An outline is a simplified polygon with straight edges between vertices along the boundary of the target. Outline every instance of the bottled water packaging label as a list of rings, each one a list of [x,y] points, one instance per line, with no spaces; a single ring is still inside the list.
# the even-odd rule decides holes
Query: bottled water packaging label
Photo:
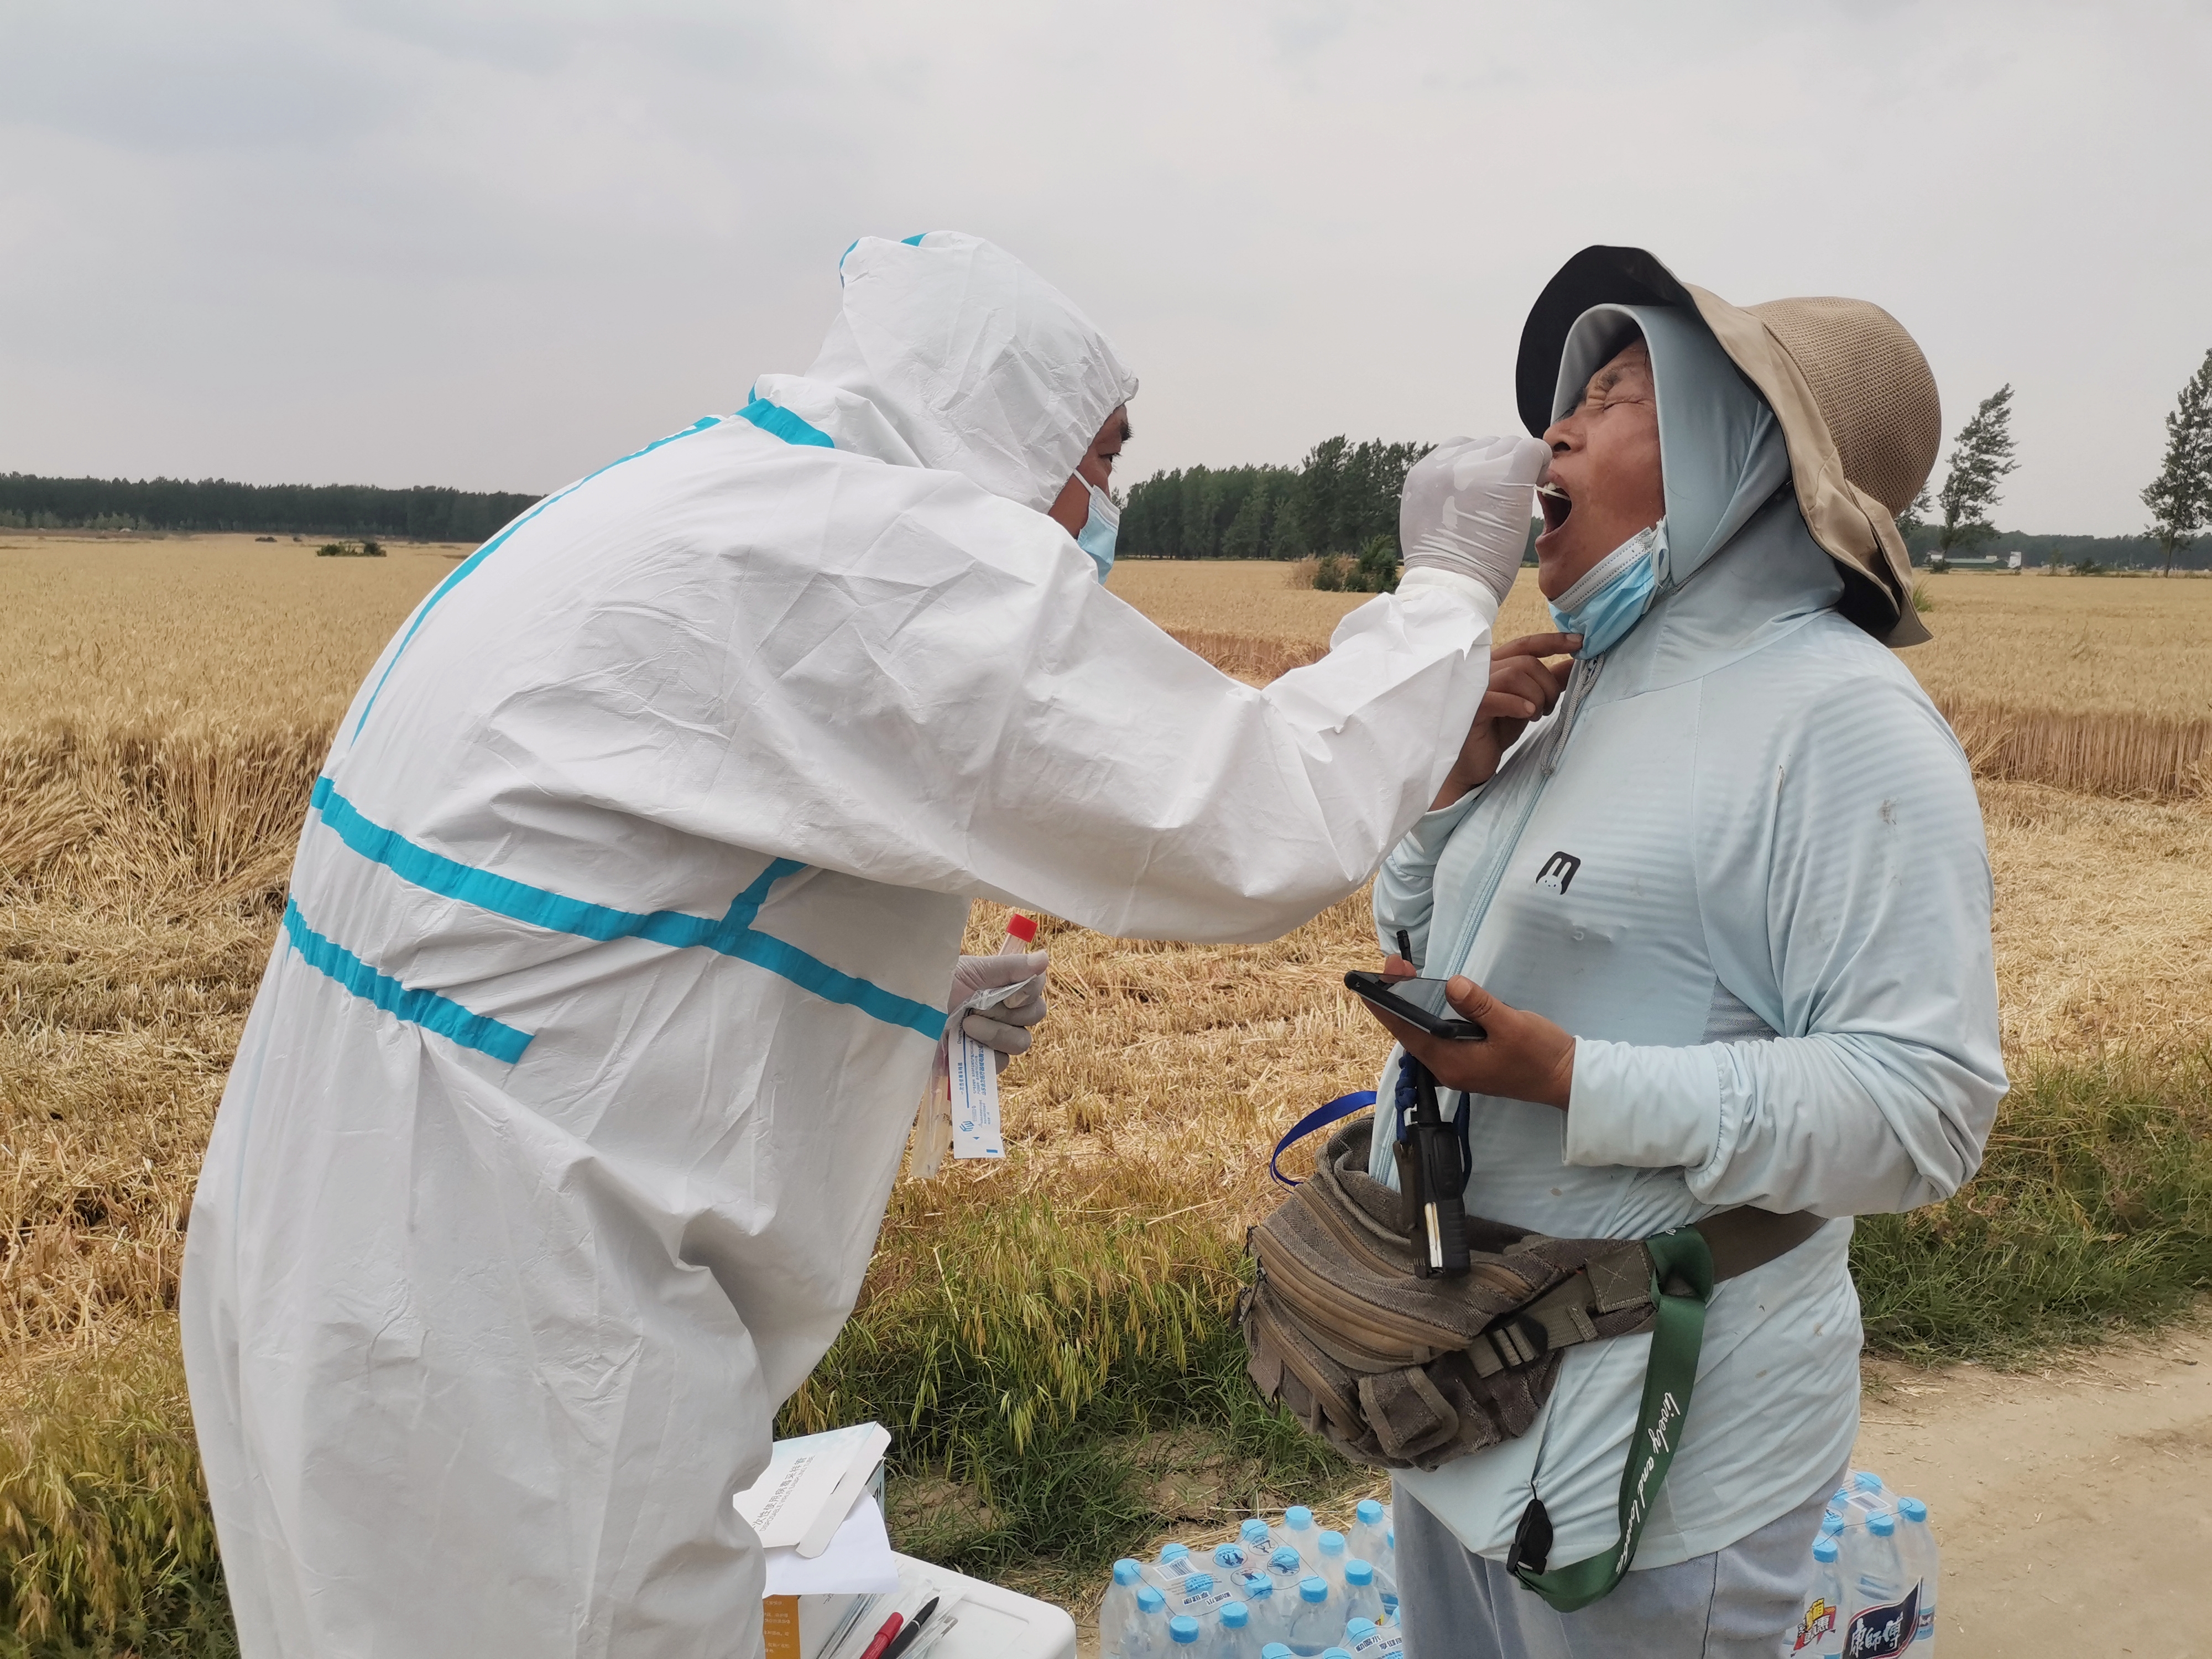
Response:
[[[1917,1617],[1920,1588],[1917,1583],[1900,1601],[1867,1608],[1852,1616],[1841,1648],[1845,1659],[1895,1659],[1917,1635]]]

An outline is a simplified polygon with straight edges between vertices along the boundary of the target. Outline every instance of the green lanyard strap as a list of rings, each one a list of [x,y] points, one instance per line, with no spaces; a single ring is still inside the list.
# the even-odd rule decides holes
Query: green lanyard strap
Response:
[[[1551,1528],[1540,1499],[1532,1499],[1510,1560],[1514,1576],[1559,1612],[1573,1612],[1609,1595],[1628,1571],[1675,1453],[1694,1387],[1708,1300],[1712,1293],[1714,1268],[1708,1243],[1694,1228],[1685,1227],[1644,1242],[1653,1265],[1652,1288],[1656,1317],[1638,1420],[1625,1463],[1619,1503],[1620,1536],[1607,1551],[1549,1571],[1542,1571],[1549,1550]]]

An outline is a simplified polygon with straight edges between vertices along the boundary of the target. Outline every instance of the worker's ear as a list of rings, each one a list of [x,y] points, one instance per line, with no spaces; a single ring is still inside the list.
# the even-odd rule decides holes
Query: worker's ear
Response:
[[[1080,476],[1071,475],[1048,510],[1048,516],[1073,538],[1082,532],[1089,514],[1089,491]]]

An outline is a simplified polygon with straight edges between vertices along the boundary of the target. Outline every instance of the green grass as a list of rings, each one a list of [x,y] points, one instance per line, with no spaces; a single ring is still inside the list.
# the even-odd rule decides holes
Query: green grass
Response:
[[[1254,1399],[1230,1316],[1242,1273],[1238,1245],[1204,1226],[1054,1207],[1046,1199],[964,1206],[939,1189],[900,1188],[863,1305],[781,1420],[784,1433],[876,1417],[895,1430],[892,1516],[902,1547],[966,1569],[1073,1596],[1110,1561],[1179,1515],[1197,1532],[1246,1508],[1343,1491],[1355,1472]],[[2006,1105],[1980,1177],[1960,1197],[1912,1216],[1863,1220],[1853,1252],[1871,1347],[1917,1360],[2004,1360],[2184,1315],[2212,1285],[2212,1063],[2202,1055],[2155,1065],[2126,1059],[2025,1069]],[[213,1659],[233,1651],[170,1324],[158,1322],[108,1349],[40,1364],[0,1428],[0,1659],[109,1654]]]
[[[7,1659],[74,1659],[76,1655],[131,1654],[154,1659],[221,1659],[236,1653],[190,1420],[173,1323],[151,1322],[112,1346],[44,1362],[0,1427],[0,1656]]]
[[[1909,1215],[1862,1218],[1851,1254],[1869,1347],[1923,1363],[1962,1359],[2008,1362],[2057,1344],[2094,1340],[2118,1326],[2153,1324],[2185,1312],[2212,1284],[2212,1056],[2202,1054],[2156,1065],[2122,1056],[2076,1065],[2030,1065],[2019,1070],[1975,1182],[1948,1201]]]

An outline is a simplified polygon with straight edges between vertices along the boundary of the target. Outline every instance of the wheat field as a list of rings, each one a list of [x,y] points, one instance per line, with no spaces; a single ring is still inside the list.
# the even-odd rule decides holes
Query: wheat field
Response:
[[[397,548],[387,560],[315,559],[311,547],[224,537],[139,541],[0,535],[0,1562],[17,1561],[12,1612],[27,1633],[60,1620],[64,1585],[94,1626],[118,1629],[187,1547],[206,1550],[173,1363],[173,1306],[184,1218],[216,1100],[275,928],[293,841],[329,728],[398,622],[466,549]],[[1271,1202],[1265,1149],[1312,1104],[1370,1082],[1388,1044],[1339,982],[1374,955],[1362,896],[1354,896],[1274,945],[1241,947],[1127,943],[1048,922],[1055,1009],[1037,1050],[1006,1074],[1008,1158],[899,1189],[854,1332],[872,1342],[943,1273],[951,1240],[966,1272],[1027,1272],[1043,1247],[1011,1228],[1045,1226],[1092,1300],[1059,1352],[1091,1352],[1098,1370],[1049,1381],[1069,1401],[1103,1387],[1112,1340],[1196,1341],[1234,1289],[1237,1240]],[[2191,777],[2154,789],[2089,766],[2045,781],[2027,749],[1972,736],[1977,708],[2023,732],[2031,716],[2202,724],[2212,696],[2212,583],[1953,575],[1932,580],[1934,643],[1905,659],[1960,720],[1978,763],[1997,890],[1997,947],[2007,1048],[2013,1055],[2186,1054],[2212,1035],[2212,814]],[[1229,672],[1260,682],[1312,657],[1358,597],[1291,589],[1282,567],[1123,562],[1110,587]],[[1207,1524],[1261,1497],[1253,1460],[1158,1436],[1135,1440],[1156,1517]],[[153,1543],[99,1542],[82,1492],[55,1473],[127,1445],[131,1522]],[[800,1420],[831,1420],[853,1404],[830,1366],[793,1405]],[[1526,573],[1500,617],[1501,639],[1549,626]],[[930,1486],[909,1481],[894,1507],[921,1534],[939,1522]],[[1004,912],[978,905],[969,948],[989,948]],[[974,1516],[956,1481],[943,1513]]]

